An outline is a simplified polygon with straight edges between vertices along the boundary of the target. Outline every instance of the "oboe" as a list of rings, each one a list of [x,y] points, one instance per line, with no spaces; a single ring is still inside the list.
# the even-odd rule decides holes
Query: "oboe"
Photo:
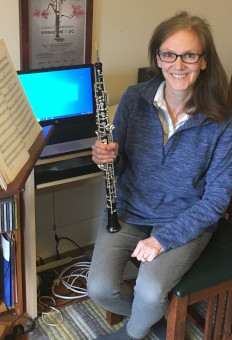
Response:
[[[108,92],[105,91],[104,80],[102,69],[102,63],[100,62],[97,53],[97,61],[94,65],[95,77],[95,83],[94,87],[95,89],[96,111],[96,118],[97,130],[96,132],[98,140],[106,144],[107,144],[113,141],[113,137],[112,132],[114,128],[113,124],[109,123],[108,104],[109,101]],[[109,163],[99,164],[98,167],[103,170],[104,174],[106,189],[106,206],[108,213],[108,223],[106,227],[107,230],[112,233],[119,231],[121,227],[118,220],[115,200],[116,198],[116,180],[114,172],[114,166],[113,161]]]

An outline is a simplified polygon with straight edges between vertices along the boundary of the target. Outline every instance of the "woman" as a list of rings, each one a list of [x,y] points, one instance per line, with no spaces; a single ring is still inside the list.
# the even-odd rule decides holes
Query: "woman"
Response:
[[[99,229],[88,281],[88,291],[91,298],[106,309],[129,317],[129,322],[116,333],[101,336],[97,339],[117,340],[143,339],[149,332],[163,318],[168,307],[168,294],[198,257],[209,241],[218,221],[222,217],[228,206],[232,192],[232,125],[226,102],[228,84],[225,73],[218,57],[208,24],[199,17],[192,17],[183,12],[159,24],[151,39],[149,49],[150,61],[155,71],[155,77],[148,82],[132,86],[124,94],[118,108],[115,118],[114,142],[106,145],[97,141],[93,147],[93,161],[98,164],[115,161],[115,169],[117,176],[117,210],[122,228],[118,233],[110,234],[105,229],[105,222]],[[122,279],[123,271],[131,256],[137,258],[141,263],[134,291]]]

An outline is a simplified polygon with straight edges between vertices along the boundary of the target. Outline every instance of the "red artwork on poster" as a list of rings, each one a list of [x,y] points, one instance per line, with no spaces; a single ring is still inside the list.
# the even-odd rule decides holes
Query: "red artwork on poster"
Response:
[[[92,0],[20,0],[21,28],[21,68],[41,68],[80,64],[90,62],[91,56],[92,15]]]

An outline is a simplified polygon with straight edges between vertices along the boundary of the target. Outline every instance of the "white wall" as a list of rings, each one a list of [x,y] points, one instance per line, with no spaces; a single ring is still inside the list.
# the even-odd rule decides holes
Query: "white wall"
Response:
[[[0,0],[0,39],[4,39],[8,50],[11,56],[13,62],[16,69],[19,69],[20,64],[19,41],[19,9],[18,0]]]
[[[92,61],[95,62],[95,54],[94,47],[96,41],[103,66],[106,88],[109,92],[111,105],[117,103],[125,89],[130,85],[137,82],[137,72],[139,67],[148,66],[147,47],[154,28],[162,20],[173,15],[179,10],[186,10],[194,14],[205,17],[211,24],[217,48],[228,76],[232,74],[232,45],[231,41],[232,23],[231,17],[232,11],[232,0],[196,0],[192,1],[180,0],[171,1],[151,0],[94,0],[93,27],[93,46]],[[101,217],[105,202],[103,181],[86,185],[82,183],[69,188],[55,188],[57,234],[61,236],[72,237],[79,245],[84,246],[94,241],[96,230],[96,225]],[[37,234],[37,252],[39,256],[44,257],[50,256],[55,254],[52,206],[52,189],[45,192],[38,192],[36,198]],[[18,0],[0,0],[0,39],[4,39],[16,69],[20,68],[19,35],[19,23]],[[66,250],[71,246],[66,243],[61,246],[62,250]]]

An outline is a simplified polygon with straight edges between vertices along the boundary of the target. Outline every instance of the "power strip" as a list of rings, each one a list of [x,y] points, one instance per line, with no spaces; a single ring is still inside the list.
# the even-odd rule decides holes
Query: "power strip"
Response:
[[[38,273],[55,268],[56,267],[62,266],[71,262],[72,262],[73,258],[73,257],[70,256],[62,259],[61,259],[46,263],[46,264],[41,265],[36,268],[37,273]],[[81,255],[75,258],[76,259],[77,259],[85,257],[85,255]]]

